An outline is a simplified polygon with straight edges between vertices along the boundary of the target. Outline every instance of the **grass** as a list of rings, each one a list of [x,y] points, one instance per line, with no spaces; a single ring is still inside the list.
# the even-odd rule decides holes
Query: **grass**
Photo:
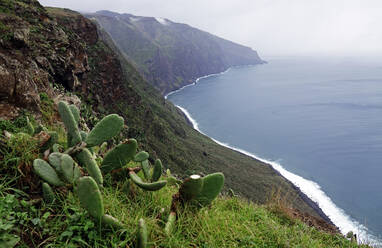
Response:
[[[2,176],[0,180],[0,247],[136,247],[137,224],[139,219],[143,218],[148,226],[149,234],[149,247],[334,247],[358,247],[358,245],[349,241],[339,233],[335,235],[323,232],[308,226],[297,219],[292,218],[285,211],[285,201],[276,196],[272,200],[273,205],[259,205],[237,196],[220,195],[210,206],[197,211],[186,206],[183,210],[179,212],[175,227],[171,235],[167,236],[163,230],[170,211],[172,197],[178,190],[178,184],[169,185],[158,191],[152,192],[144,191],[132,184],[128,193],[123,187],[124,181],[119,178],[105,175],[104,189],[102,191],[105,207],[105,212],[115,217],[123,223],[125,228],[118,232],[101,225],[89,216],[86,211],[80,205],[74,190],[66,188],[55,188],[56,198],[55,203],[47,204],[42,200],[40,186],[31,189],[16,183],[24,178],[34,178],[39,185],[40,179],[36,179],[33,174],[22,174],[18,166],[2,163]],[[5,156],[9,161],[12,156],[19,159],[17,164],[23,164],[24,168],[29,168],[34,158],[42,156],[33,138],[17,134],[17,138],[11,139]],[[16,123],[10,122],[8,128],[15,130],[24,130],[20,116]],[[64,134],[62,134],[61,145],[65,146]],[[131,167],[137,166],[132,162]]]
[[[197,211],[187,210],[180,214],[172,235],[166,236],[164,232],[164,226],[169,210],[171,195],[177,191],[176,186],[171,186],[154,193],[146,192],[136,189],[134,194],[127,195],[122,192],[120,185],[105,187],[103,194],[106,212],[121,220],[125,224],[126,229],[116,232],[99,225],[87,215],[86,211],[80,208],[78,201],[73,193],[61,193],[54,206],[41,203],[36,206],[31,205],[25,200],[18,201],[13,194],[3,194],[0,198],[0,216],[2,221],[0,225],[0,244],[4,237],[12,237],[16,240],[20,240],[19,247],[135,247],[138,219],[144,218],[149,230],[149,247],[312,247],[359,247],[340,235],[333,235],[321,232],[297,220],[285,222],[285,216],[270,211],[264,206],[250,203],[238,197],[220,196],[210,207]]]

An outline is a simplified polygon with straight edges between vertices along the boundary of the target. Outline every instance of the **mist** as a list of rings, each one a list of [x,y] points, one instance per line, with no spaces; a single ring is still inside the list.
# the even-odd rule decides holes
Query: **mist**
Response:
[[[376,0],[275,0],[243,0],[239,1],[229,0],[195,0],[191,1],[179,0],[110,0],[106,1],[94,0],[40,0],[41,5],[48,6],[64,7],[83,12],[94,12],[98,10],[109,10],[121,13],[128,13],[141,16],[163,17],[176,22],[185,23],[229,40],[251,47],[259,52],[260,56],[270,56],[285,55],[296,56],[323,55],[328,56],[332,55],[347,56],[382,56],[382,33],[380,29],[382,25],[382,1]]]

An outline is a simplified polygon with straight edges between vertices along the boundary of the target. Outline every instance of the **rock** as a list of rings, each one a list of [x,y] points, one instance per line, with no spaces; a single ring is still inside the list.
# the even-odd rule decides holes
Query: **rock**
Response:
[[[20,28],[13,31],[13,37],[20,47],[21,46],[27,46],[29,41],[29,37],[30,29],[28,28]]]

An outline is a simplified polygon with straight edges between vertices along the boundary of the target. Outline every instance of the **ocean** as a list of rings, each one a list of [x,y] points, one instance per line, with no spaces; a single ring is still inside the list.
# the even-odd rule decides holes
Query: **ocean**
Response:
[[[292,182],[321,207],[324,212],[340,229],[345,234],[349,231],[357,233],[360,240],[381,246],[382,229],[382,59],[374,58],[344,58],[284,57],[270,57],[267,64],[229,68],[226,72],[207,76],[200,78],[193,84],[171,93],[165,96],[183,111],[191,120],[195,128],[221,144],[240,151],[270,164],[284,176]]]

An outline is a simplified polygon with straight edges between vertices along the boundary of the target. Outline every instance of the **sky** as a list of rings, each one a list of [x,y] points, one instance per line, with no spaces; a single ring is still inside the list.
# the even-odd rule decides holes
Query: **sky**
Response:
[[[258,51],[261,56],[306,56],[313,55],[368,56],[382,56],[382,0],[109,0],[105,1],[97,0],[40,0],[41,5],[48,6],[63,7],[85,12],[94,12],[98,10],[108,10],[123,13],[128,13],[141,16],[149,16],[166,18],[175,22],[185,23],[213,34],[250,47]]]

